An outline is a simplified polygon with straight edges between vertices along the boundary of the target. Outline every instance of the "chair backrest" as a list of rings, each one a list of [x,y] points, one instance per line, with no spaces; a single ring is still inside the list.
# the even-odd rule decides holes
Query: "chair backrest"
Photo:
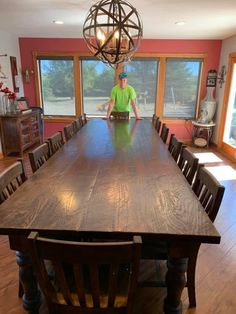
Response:
[[[79,118],[77,119],[73,122],[74,129],[74,133],[76,133],[80,130],[83,125],[82,123],[81,125],[81,121]]]
[[[59,131],[49,138],[47,140],[49,144],[50,154],[51,155],[55,154],[55,152],[59,150],[64,144],[64,142],[63,135],[61,131]]]
[[[86,113],[83,113],[82,116],[83,121],[83,125],[85,125],[87,122],[87,118]]]
[[[205,210],[212,222],[214,222],[215,219],[217,215],[224,193],[225,187],[221,185],[211,173],[202,165],[198,167],[198,168],[195,180],[193,186],[193,191],[194,191]]]
[[[29,158],[31,166],[33,173],[35,172],[49,159],[50,155],[49,147],[49,143],[43,143],[32,151],[28,153]]]
[[[152,121],[153,126],[154,126],[155,128],[156,124],[157,119],[158,119],[160,118],[155,115],[157,114],[153,114]]]
[[[64,127],[64,133],[66,141],[70,140],[73,136],[75,133],[74,127],[73,123],[71,124],[70,124]]]
[[[155,127],[158,134],[160,133],[161,126],[162,124],[159,118],[156,119]]]
[[[40,287],[44,294],[49,308],[49,313],[87,313],[101,314],[104,313],[131,313],[134,293],[137,283],[138,274],[141,251],[141,237],[135,236],[132,241],[126,242],[75,242],[40,238],[36,232],[31,232],[28,238],[30,246],[30,251],[33,263]],[[54,268],[55,275],[54,283],[50,280],[44,262],[45,260],[50,261]],[[120,283],[124,287],[125,295],[124,297],[119,290],[121,288]]]
[[[183,143],[177,140],[177,139],[175,135],[176,134],[171,134],[169,143],[168,148],[169,151],[172,156],[176,162],[178,161],[180,154]]]
[[[160,136],[164,143],[166,143],[168,136],[169,132],[169,128],[167,127],[165,123],[163,123],[161,132]]]
[[[112,111],[110,115],[111,118],[117,120],[129,120],[129,112],[118,112]]]
[[[198,158],[196,158],[192,152],[185,147],[181,149],[181,151],[178,163],[179,168],[180,168],[190,185],[192,185],[197,169],[198,165]]]
[[[0,204],[2,203],[12,195],[17,189],[20,186],[26,181],[27,177],[26,177],[22,161],[17,161],[10,166],[5,169],[0,175]]]

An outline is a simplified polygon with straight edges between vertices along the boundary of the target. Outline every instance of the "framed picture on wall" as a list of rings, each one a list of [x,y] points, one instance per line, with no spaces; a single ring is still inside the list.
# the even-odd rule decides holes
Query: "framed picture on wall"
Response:
[[[29,109],[29,102],[27,98],[26,97],[22,97],[18,99],[17,100],[17,109],[21,111],[23,111]]]
[[[16,57],[10,56],[10,63],[11,67],[12,79],[14,92],[19,92],[19,88],[17,83],[18,76],[17,63]]]

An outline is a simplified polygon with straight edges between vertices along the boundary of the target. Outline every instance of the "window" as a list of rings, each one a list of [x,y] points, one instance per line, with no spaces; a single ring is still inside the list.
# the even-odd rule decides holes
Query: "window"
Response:
[[[230,87],[230,90],[228,100],[228,106],[227,110],[225,127],[224,132],[224,136],[223,141],[230,145],[232,145],[235,150],[236,146],[236,63],[234,59],[234,63],[233,63],[231,72],[232,72]]]
[[[97,60],[85,59],[81,59],[82,69],[82,83],[83,103],[83,107],[84,111],[89,115],[105,115],[107,110],[108,105],[108,101],[110,98],[111,90],[115,83],[115,70],[112,68],[106,65],[102,62]]]
[[[128,75],[128,84],[132,86],[135,90],[137,95],[137,104],[138,110],[140,115],[144,117],[151,117],[155,111],[155,107],[157,94],[156,89],[157,85],[158,65],[158,59],[147,58],[137,59],[139,58],[133,60],[125,66],[125,70]],[[133,115],[133,113],[130,114]]]
[[[45,57],[38,60],[40,77],[41,85],[41,96],[44,115],[61,116],[75,116],[75,108],[74,85],[74,79],[73,60],[71,59],[62,58],[58,59],[54,58],[49,58]]]
[[[128,74],[128,84],[134,87],[137,95],[137,105],[140,116],[145,117],[151,117],[155,112],[164,122],[173,123],[169,120],[184,119],[195,119],[199,100],[200,89],[205,82],[201,80],[201,74],[206,72],[205,66],[207,54],[199,54],[179,56],[174,55],[156,54],[145,55],[137,53],[134,58],[128,63],[124,65],[119,65],[117,69],[112,68],[94,57],[89,55],[85,55],[75,52],[61,53],[59,52],[52,55],[46,52],[34,52],[34,61],[39,63],[35,70],[39,83],[37,87],[37,102],[43,107],[45,115],[51,116],[55,119],[70,121],[74,117],[84,112],[89,116],[105,116],[107,111],[108,101],[110,97],[112,88],[117,83],[118,73],[125,70]],[[131,109],[131,117],[133,113]]]
[[[166,72],[165,89],[164,100],[163,117],[168,118],[179,118],[192,119],[196,117],[196,112],[198,100],[199,84],[200,77],[201,71],[202,60],[168,58],[166,62]]]

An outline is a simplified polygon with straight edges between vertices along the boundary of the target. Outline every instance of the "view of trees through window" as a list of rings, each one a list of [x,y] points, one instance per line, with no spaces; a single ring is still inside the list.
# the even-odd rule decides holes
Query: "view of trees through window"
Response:
[[[151,117],[155,111],[156,102],[163,108],[158,108],[158,112],[163,112],[163,118],[192,119],[196,118],[196,114],[199,92],[199,84],[203,59],[185,58],[179,58],[171,57],[167,58],[166,57],[139,57],[135,58],[124,66],[124,70],[128,75],[128,83],[135,89],[137,96],[137,106],[140,115],[144,117]],[[81,66],[80,79],[79,83],[78,77],[74,77],[74,67],[73,56],[67,56],[63,57],[59,56],[38,56],[39,73],[41,85],[41,96],[44,114],[54,116],[75,116],[76,112],[80,112],[81,110],[89,115],[105,116],[112,89],[115,83],[115,79],[117,70],[92,57],[79,57],[79,61]],[[157,101],[157,79],[159,84],[164,84],[164,99],[161,98]],[[164,58],[164,65],[165,75],[158,80],[158,75],[159,61]],[[80,101],[75,102],[75,86],[81,100],[83,108],[79,108]],[[82,93],[78,90],[80,81],[82,87]],[[160,81],[165,77],[165,82]]]
[[[42,93],[42,98],[44,114],[46,115],[69,116],[75,115],[75,109],[74,86],[74,77],[73,62],[72,60],[41,59],[40,58],[39,63],[40,74]]]
[[[163,116],[170,118],[189,118],[187,119],[195,118],[197,105],[200,75],[202,60],[176,59],[170,58],[172,59],[167,59],[166,70],[165,91]]]
[[[83,101],[83,108],[85,113],[92,115],[105,115],[107,110],[108,105],[108,101],[110,98],[111,90],[115,83],[115,70],[111,67],[98,60],[87,60],[85,59],[81,61],[82,65],[82,79]]]
[[[137,104],[138,110],[140,115],[144,117],[151,117],[155,111],[155,106],[157,94],[156,89],[157,84],[158,64],[158,59],[134,59],[124,67],[128,75],[128,84],[132,86],[135,90],[137,95]],[[133,114],[131,112],[131,117]]]

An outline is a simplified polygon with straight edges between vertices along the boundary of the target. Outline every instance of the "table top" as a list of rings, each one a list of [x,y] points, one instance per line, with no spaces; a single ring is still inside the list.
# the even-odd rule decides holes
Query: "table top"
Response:
[[[61,233],[76,234],[83,232],[100,232],[108,235],[121,234],[138,234],[153,238],[169,240],[178,238],[190,241],[213,243],[219,243],[221,237],[205,212],[182,173],[169,153],[167,147],[162,141],[156,131],[148,120],[136,121],[109,121],[99,119],[90,121],[31,177],[5,202],[0,207],[0,234],[18,234],[27,235],[32,230],[37,230],[47,234],[57,234]]]

